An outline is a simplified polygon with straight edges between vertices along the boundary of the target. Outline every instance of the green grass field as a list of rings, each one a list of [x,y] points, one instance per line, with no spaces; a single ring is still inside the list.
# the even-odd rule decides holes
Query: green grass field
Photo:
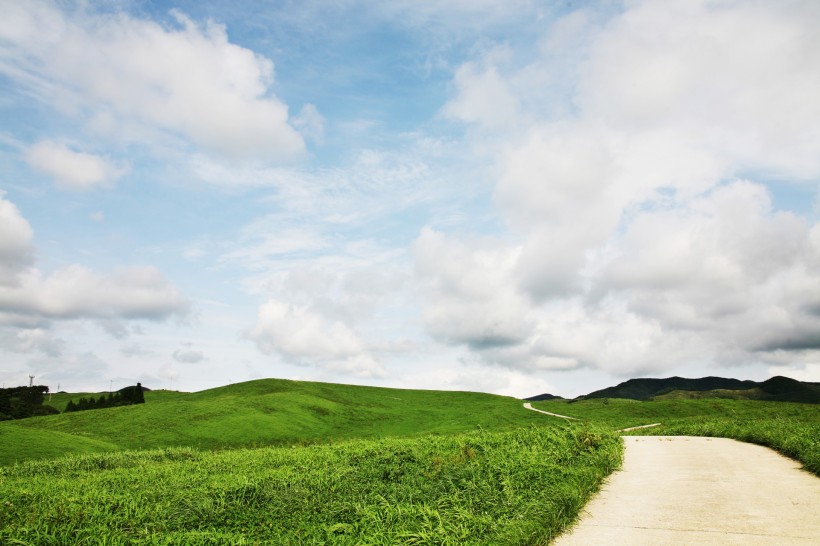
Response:
[[[479,393],[403,390],[265,379],[196,393],[147,391],[146,404],[0,422],[0,544],[486,544],[544,545],[569,525],[606,476],[619,466],[624,448],[616,430],[660,421],[662,426],[629,434],[683,434],[725,436],[770,446],[802,462],[806,468],[820,475],[820,405],[721,399],[677,399],[642,402],[622,399],[536,402],[536,408],[579,418],[572,422],[524,410],[521,400]],[[60,408],[83,393],[53,395],[52,404]]]
[[[545,401],[533,403],[533,407],[605,426],[613,430],[653,423],[662,423],[659,427],[629,431],[635,435],[681,435],[726,437],[770,447],[802,463],[806,469],[820,476],[820,405],[786,402],[770,402],[753,400],[709,399],[666,399],[650,401],[638,401],[622,399],[594,399],[575,402],[559,401]]]
[[[616,436],[598,427],[560,423],[556,426],[530,426],[508,431],[487,431],[431,436],[363,440],[296,448],[260,448],[206,452],[185,448],[75,456],[47,461],[33,461],[0,468],[0,541],[4,544],[386,544],[544,544],[569,524],[604,477],[620,464],[622,446]]]
[[[521,411],[520,400],[481,393],[405,390],[268,379],[237,384],[195,393],[146,391],[146,404],[80,412],[13,421],[0,422],[0,465],[23,460],[52,457],[61,452],[61,445],[68,452],[90,452],[179,446],[209,449],[279,445],[302,445],[356,438],[382,438],[434,433],[445,434],[475,430],[478,426],[488,431],[544,422],[536,414]],[[88,394],[61,395],[53,396],[52,405],[64,408],[68,401]]]

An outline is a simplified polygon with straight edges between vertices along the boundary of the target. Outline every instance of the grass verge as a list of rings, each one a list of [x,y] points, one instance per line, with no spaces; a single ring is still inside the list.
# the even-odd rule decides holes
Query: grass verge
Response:
[[[651,423],[660,422],[662,426],[630,431],[629,435],[683,435],[725,437],[766,446],[800,462],[806,470],[820,476],[820,405],[799,403],[746,400],[711,399],[639,401],[619,399],[596,399],[569,403],[565,401],[549,401],[534,403],[537,408],[574,417],[616,430],[622,428]]]

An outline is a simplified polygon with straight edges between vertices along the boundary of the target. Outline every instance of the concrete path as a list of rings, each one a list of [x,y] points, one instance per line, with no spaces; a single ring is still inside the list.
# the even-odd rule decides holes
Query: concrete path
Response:
[[[531,403],[527,402],[523,404],[524,408],[532,411],[552,416],[569,420],[575,420],[578,418],[558,414],[538,409],[532,407]]]
[[[661,425],[661,423],[652,423],[654,424],[649,424],[637,426],[629,427],[617,430],[617,432],[624,432],[641,429],[648,428],[656,427]]]
[[[623,468],[612,475],[601,491],[584,509],[581,520],[571,532],[560,537],[554,542],[554,546],[627,545],[631,546],[694,545],[820,545],[820,479],[800,469],[799,464],[764,447],[721,438],[650,436],[643,437],[625,436],[626,450]]]

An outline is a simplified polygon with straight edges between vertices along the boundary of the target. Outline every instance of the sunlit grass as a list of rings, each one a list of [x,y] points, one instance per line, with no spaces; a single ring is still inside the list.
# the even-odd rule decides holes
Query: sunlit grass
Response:
[[[96,544],[544,544],[567,526],[606,476],[620,464],[622,446],[615,435],[593,426],[561,424],[557,427],[525,427],[505,432],[479,432],[413,438],[347,441],[339,444],[293,448],[267,448],[206,452],[185,448],[78,456],[50,461],[34,461],[0,468],[0,543],[73,544],[88,540]]]
[[[67,435],[78,437],[78,441],[67,452],[95,452],[101,449],[139,449],[157,447],[184,446],[208,449],[278,445],[300,445],[356,438],[374,438],[435,433],[445,434],[473,430],[477,427],[495,430],[542,422],[537,415],[522,410],[517,399],[479,393],[391,389],[269,379],[244,383],[195,393],[179,393],[168,391],[147,391],[145,404],[43,417],[0,423],[0,440],[5,446],[0,451],[0,465],[28,459],[52,457],[59,453],[59,445],[71,445]],[[68,404],[69,395],[61,395],[60,405]]]

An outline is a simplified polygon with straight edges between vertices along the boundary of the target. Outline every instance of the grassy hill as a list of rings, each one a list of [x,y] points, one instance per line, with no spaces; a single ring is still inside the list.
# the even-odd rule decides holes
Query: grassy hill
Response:
[[[0,466],[0,543],[29,544],[476,544],[546,544],[572,521],[605,477],[621,463],[622,446],[616,435],[601,426],[569,423],[524,410],[519,399],[477,393],[405,390],[264,379],[195,393],[146,391],[146,404],[0,422],[0,460],[17,463]],[[52,403],[64,406],[79,394],[52,396]]]
[[[29,459],[52,457],[61,454],[181,446],[212,449],[269,445],[301,445],[357,438],[408,436],[431,433],[444,434],[478,429],[495,430],[542,422],[537,415],[521,410],[520,400],[481,393],[410,390],[267,379],[236,384],[194,393],[146,391],[145,404],[10,421],[0,423],[0,464]],[[59,408],[87,393],[53,395],[51,404]]]

